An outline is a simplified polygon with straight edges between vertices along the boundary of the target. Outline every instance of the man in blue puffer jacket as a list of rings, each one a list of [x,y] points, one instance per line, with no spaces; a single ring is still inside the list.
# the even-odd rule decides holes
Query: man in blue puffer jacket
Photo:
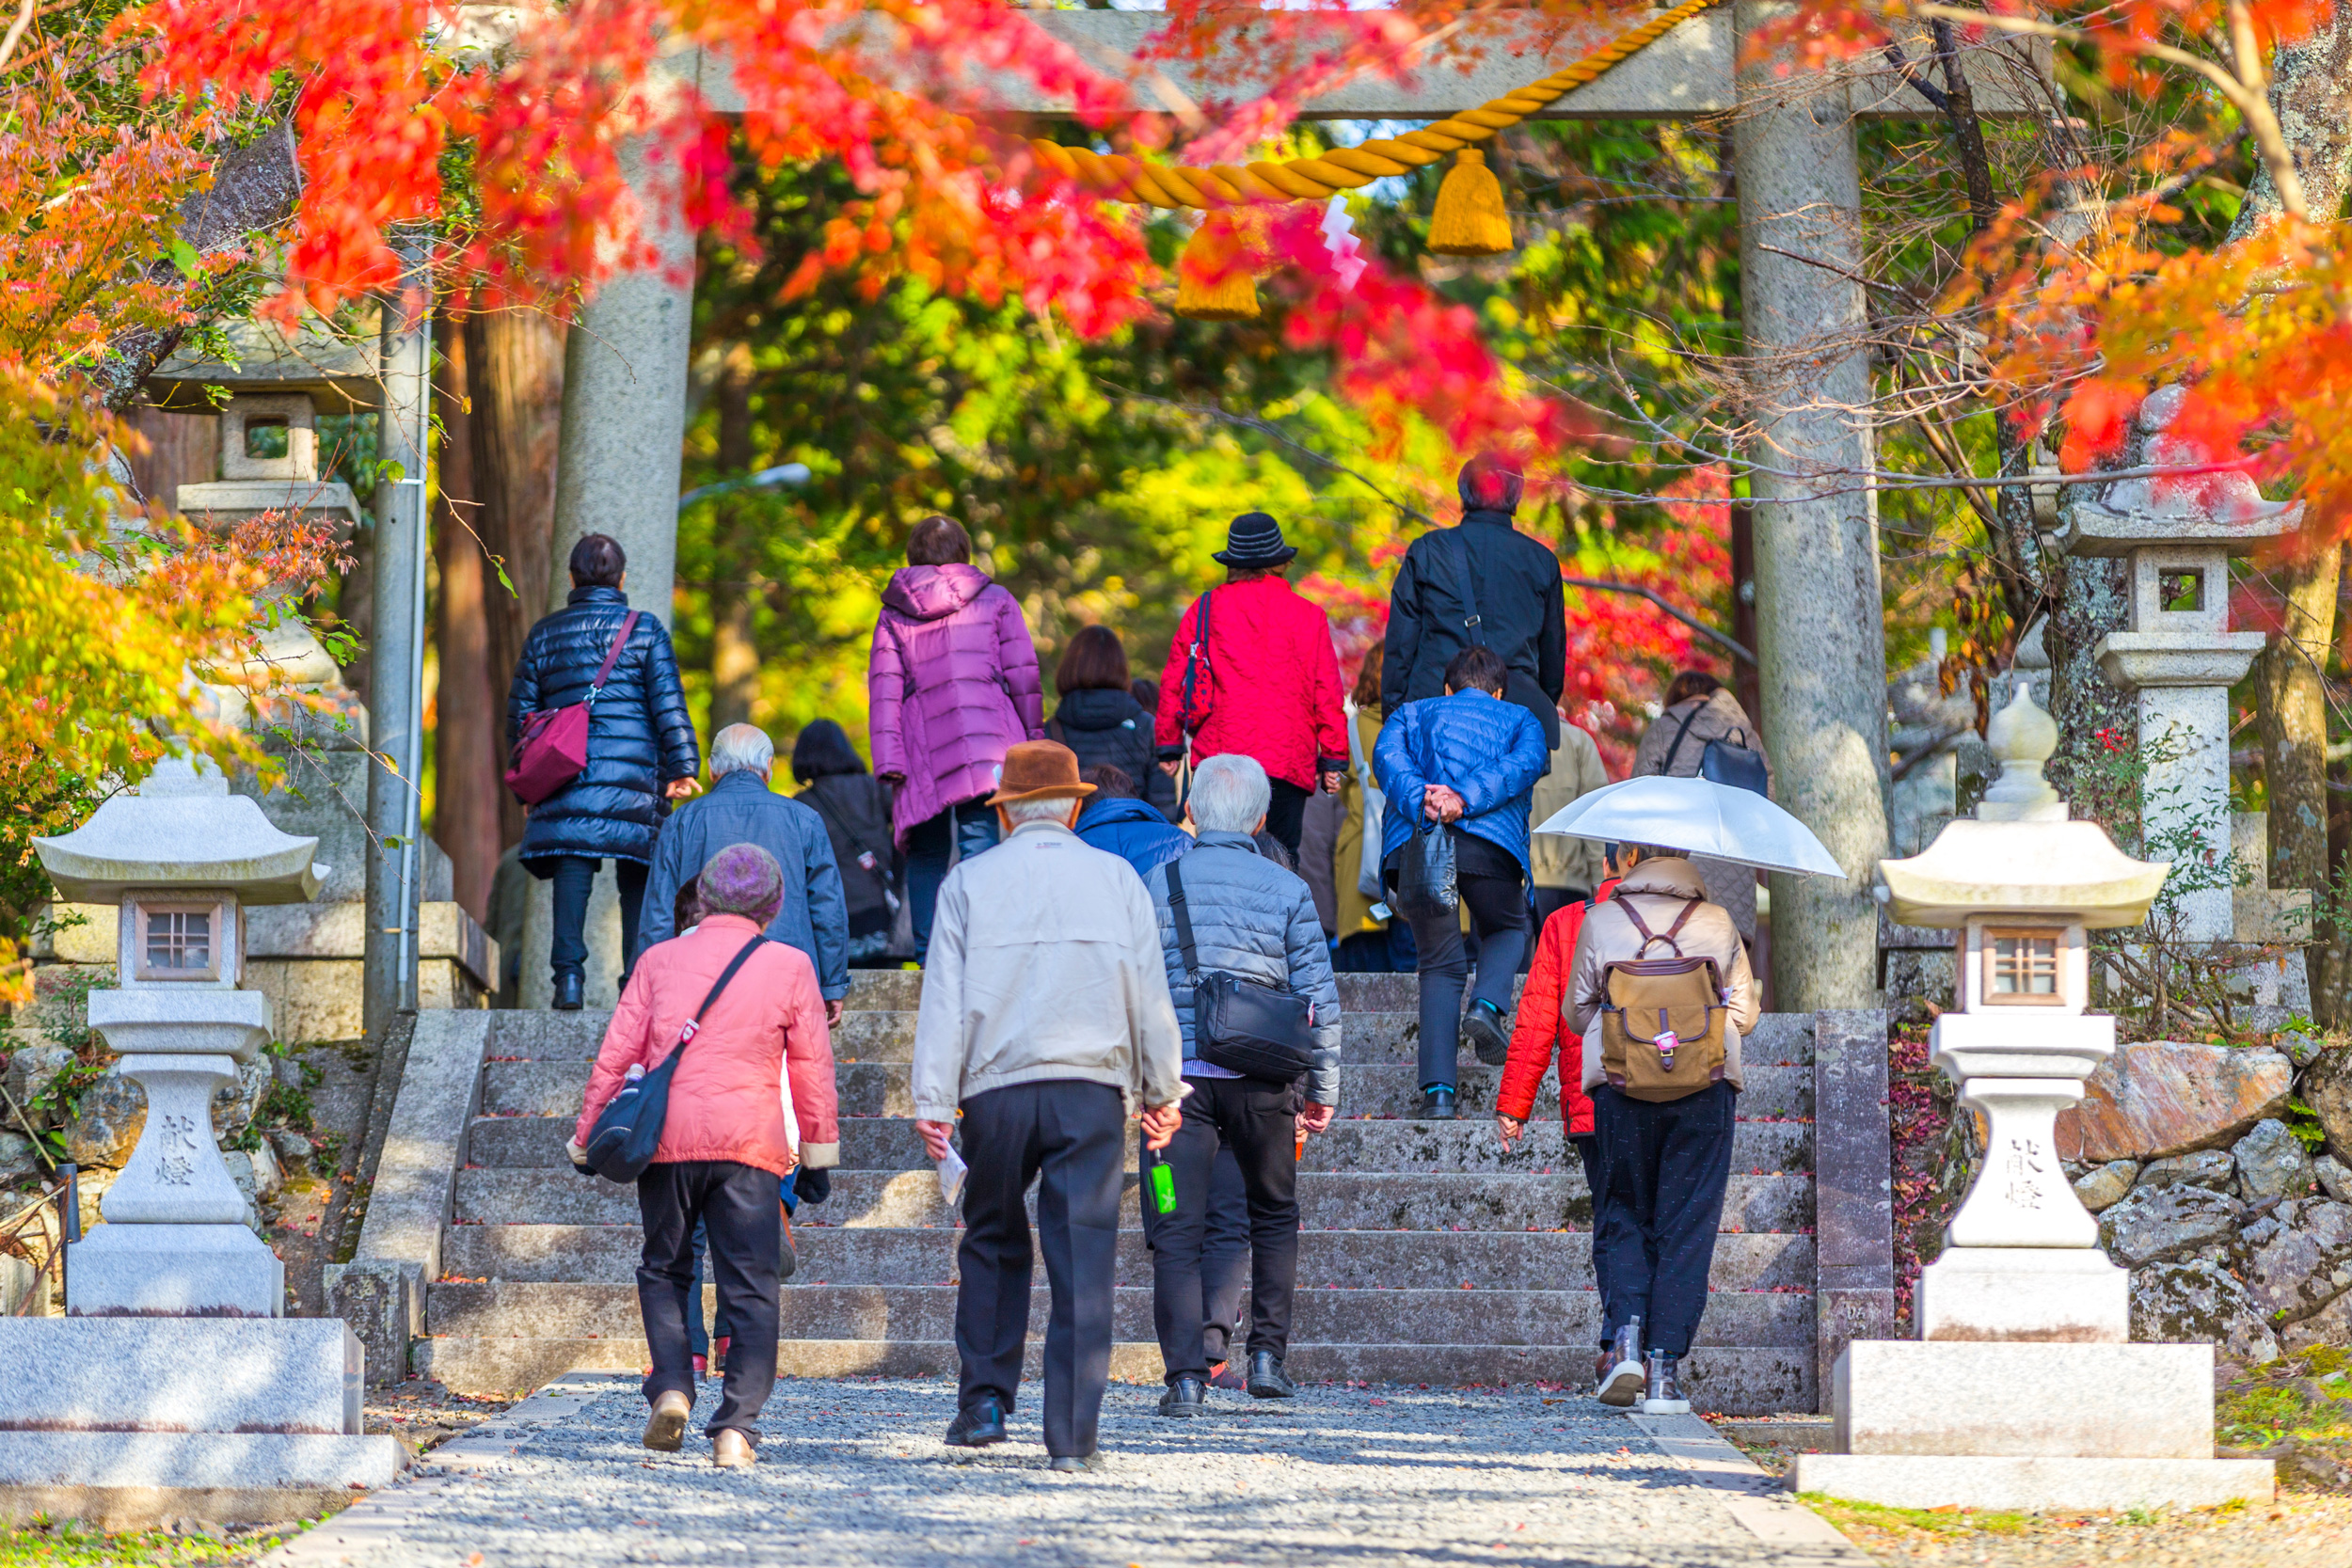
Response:
[[[554,882],[550,963],[555,1008],[573,1010],[582,1007],[587,948],[582,935],[589,895],[600,861],[613,860],[620,894],[624,957],[634,952],[649,863],[670,803],[699,792],[700,753],[667,629],[655,613],[640,613],[592,706],[585,768],[564,788],[530,809],[519,859],[532,876]],[[624,588],[627,562],[619,543],[603,534],[587,534],[575,546],[568,560],[572,587],[564,609],[537,622],[530,634],[510,685],[506,729],[511,752],[529,714],[588,701],[596,674],[631,612]]]
[[[1460,1007],[1470,968],[1457,912],[1411,919],[1419,958],[1419,1058],[1422,1120],[1454,1118],[1459,1036],[1468,1033],[1481,1061],[1499,1068],[1506,1061],[1511,1029],[1506,1013],[1529,937],[1528,897],[1531,791],[1550,762],[1543,729],[1526,709],[1503,699],[1509,669],[1493,650],[1475,644],[1454,657],[1445,669],[1445,695],[1406,705],[1386,724],[1375,746],[1375,767],[1388,803],[1382,815],[1384,880],[1393,899],[1401,861],[1419,833],[1446,832],[1454,837],[1456,885],[1481,945],[1469,1016]]]
[[[1086,770],[1083,777],[1097,789],[1079,816],[1075,831],[1083,842],[1126,860],[1140,876],[1192,848],[1192,836],[1170,823],[1158,809],[1140,799],[1136,777],[1115,765],[1102,764]]]
[[[1295,1391],[1284,1370],[1297,1264],[1296,1137],[1327,1128],[1338,1101],[1342,1030],[1338,993],[1321,925],[1306,882],[1261,855],[1251,835],[1263,828],[1272,793],[1263,765],[1244,754],[1220,754],[1204,761],[1196,771],[1186,807],[1200,833],[1196,847],[1144,877],[1156,911],[1170,993],[1184,1037],[1183,1124],[1162,1155],[1171,1171],[1176,1205],[1152,1227],[1155,1326],[1167,1371],[1161,1414],[1187,1418],[1201,1412],[1207,1385],[1208,1299],[1202,1277],[1202,1255],[1213,1172],[1221,1146],[1233,1149],[1246,1193],[1252,1259],[1247,1389],[1254,1398],[1290,1398]],[[1188,964],[1171,896],[1180,883],[1199,973],[1218,972],[1311,1000],[1313,1006],[1314,1065],[1298,1084],[1244,1076],[1204,1059],[1196,1029],[1194,965]],[[1145,1150],[1146,1180],[1154,1157]]]

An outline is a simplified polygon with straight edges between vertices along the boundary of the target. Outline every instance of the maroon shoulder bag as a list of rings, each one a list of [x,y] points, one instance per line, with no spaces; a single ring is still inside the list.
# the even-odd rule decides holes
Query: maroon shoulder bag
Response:
[[[593,706],[643,612],[632,610],[626,617],[583,701],[556,709],[533,711],[526,716],[503,779],[517,800],[528,805],[541,803],[568,785],[585,768]]]

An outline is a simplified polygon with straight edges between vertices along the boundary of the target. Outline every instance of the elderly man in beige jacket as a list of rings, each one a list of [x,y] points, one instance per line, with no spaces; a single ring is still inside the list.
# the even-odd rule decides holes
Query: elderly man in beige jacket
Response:
[[[1022,1370],[1033,1275],[1025,1190],[1038,1181],[1037,1228],[1052,1295],[1043,1362],[1043,1432],[1052,1470],[1093,1469],[1110,1354],[1127,1106],[1137,1101],[1147,1148],[1164,1148],[1180,1125],[1182,1044],[1152,898],[1126,861],[1084,844],[1072,829],[1085,795],[1073,752],[1050,740],[1010,747],[994,793],[1004,841],[958,863],[941,887],[924,974],[911,1079],[917,1128],[934,1160],[946,1158],[960,1110],[967,1164],[955,1335],[961,1362],[959,1409],[945,1440],[967,1448],[1003,1442]]]
[[[1707,1306],[1709,1271],[1728,1180],[1737,1097],[1741,1082],[1741,1039],[1756,1024],[1761,1006],[1742,939],[1726,911],[1706,899],[1706,884],[1692,862],[1672,847],[1640,846],[1640,858],[1610,899],[1593,906],[1581,928],[1563,1005],[1567,1022],[1583,1036],[1581,1084],[1594,1101],[1598,1179],[1595,1196],[1594,1263],[1603,1307],[1602,1351],[1596,1369],[1601,1400],[1612,1404],[1681,1400],[1677,1374]],[[1606,1078],[1601,1030],[1610,962],[1676,956],[1714,959],[1727,1007],[1722,1076],[1696,1092],[1670,1101],[1634,1099]]]

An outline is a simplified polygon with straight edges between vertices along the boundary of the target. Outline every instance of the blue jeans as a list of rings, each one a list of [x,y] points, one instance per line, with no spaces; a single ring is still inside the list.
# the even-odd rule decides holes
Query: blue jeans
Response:
[[[957,804],[910,829],[906,847],[906,879],[916,960],[919,965],[927,954],[939,892],[954,859],[974,857],[997,844],[1000,830],[995,811],[976,800]]]
[[[589,956],[583,931],[591,890],[601,861],[585,856],[565,855],[554,858],[552,883],[553,913],[550,945],[550,969],[556,974],[583,972]],[[623,931],[624,977],[636,948],[642,906],[650,868],[641,862],[617,858],[614,862]]]

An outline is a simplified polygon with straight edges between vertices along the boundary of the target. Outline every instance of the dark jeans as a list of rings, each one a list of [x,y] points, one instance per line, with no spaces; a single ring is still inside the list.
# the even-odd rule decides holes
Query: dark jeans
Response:
[[[1204,1308],[1202,1354],[1206,1365],[1215,1366],[1230,1359],[1249,1267],[1250,1233],[1247,1191],[1232,1147],[1221,1144],[1216,1156],[1210,1181],[1198,1263]],[[1160,1216],[1146,1186],[1140,1198],[1146,1246],[1156,1249]],[[1156,1156],[1142,1148],[1138,1141],[1139,1170],[1147,1171]]]
[[[590,892],[601,861],[584,856],[555,856],[552,881],[553,916],[549,965],[555,974],[584,972],[589,952],[583,935]],[[642,905],[649,872],[647,864],[628,860],[614,860],[622,924],[624,978],[637,946]]]
[[[905,885],[911,904],[911,919],[917,964],[926,957],[939,892],[954,860],[979,854],[998,843],[999,826],[995,811],[976,800],[955,805],[910,828],[906,849]]]
[[[692,1233],[691,1253],[693,1274],[688,1296],[688,1331],[691,1354],[707,1357],[712,1338],[731,1338],[730,1322],[723,1296],[717,1302],[708,1329],[705,1327],[702,1298],[703,1259],[707,1249],[707,1221],[698,1221]],[[780,1200],[786,1212],[797,1213],[797,1200],[789,1182],[780,1182]],[[780,1241],[779,1271],[782,1275],[782,1253]]]
[[[1333,966],[1335,973],[1412,973],[1416,967],[1417,948],[1409,924],[1401,918],[1391,918],[1381,930],[1358,932],[1341,940],[1333,946]]]
[[[1024,1194],[1037,1180],[1036,1243],[1043,1254],[1052,1300],[1043,1354],[1043,1433],[1049,1456],[1085,1457],[1094,1452],[1112,1346],[1125,1107],[1118,1089],[1078,1080],[1048,1080],[988,1090],[963,1101],[961,1144],[970,1171],[963,1198],[965,1230],[958,1251],[959,1282],[955,1333],[960,1360],[959,1407],[992,1393],[1011,1412],[1021,1376],[1030,1307],[1033,1256]]]
[[[1282,780],[1270,779],[1270,797],[1265,830],[1282,844],[1295,863],[1298,857],[1303,832],[1304,810],[1312,791]]]
[[[1602,1198],[1596,1203],[1594,1247],[1597,1279],[1603,1298],[1603,1345],[1634,1315],[1642,1317],[1645,1349],[1677,1356],[1687,1354],[1708,1302],[1708,1279],[1728,1180],[1738,1090],[1725,1081],[1692,1096],[1666,1103],[1636,1101],[1603,1083],[1593,1090]]]
[[[690,1292],[695,1294],[693,1242],[697,1225],[707,1226],[721,1314],[733,1328],[722,1396],[706,1430],[737,1429],[756,1445],[758,1417],[774,1386],[780,1322],[780,1179],[771,1172],[732,1161],[656,1163],[638,1180],[644,1251],[637,1275],[642,1314],[654,1365],[643,1384],[649,1403],[669,1391],[695,1394],[687,1311]]]
[[[1162,1155],[1173,1172],[1176,1210],[1158,1217],[1152,1244],[1154,1321],[1168,1381],[1186,1375],[1206,1379],[1202,1327],[1208,1313],[1201,1263],[1214,1167],[1220,1147],[1233,1150],[1247,1196],[1251,1242],[1251,1321],[1247,1351],[1286,1356],[1297,1265],[1299,1212],[1296,1196],[1295,1133],[1296,1091],[1292,1085],[1253,1079],[1192,1078],[1181,1129]]]
[[[1458,1071],[1459,1026],[1470,968],[1457,912],[1410,922],[1418,951],[1419,989],[1419,1082],[1422,1088],[1456,1086]],[[1520,875],[1507,877],[1458,873],[1457,885],[1461,899],[1468,906],[1479,946],[1475,983],[1468,984],[1471,999],[1489,1001],[1507,1016],[1512,1011],[1513,987],[1528,945],[1528,911]],[[1391,868],[1387,880],[1392,897],[1396,876]]]

